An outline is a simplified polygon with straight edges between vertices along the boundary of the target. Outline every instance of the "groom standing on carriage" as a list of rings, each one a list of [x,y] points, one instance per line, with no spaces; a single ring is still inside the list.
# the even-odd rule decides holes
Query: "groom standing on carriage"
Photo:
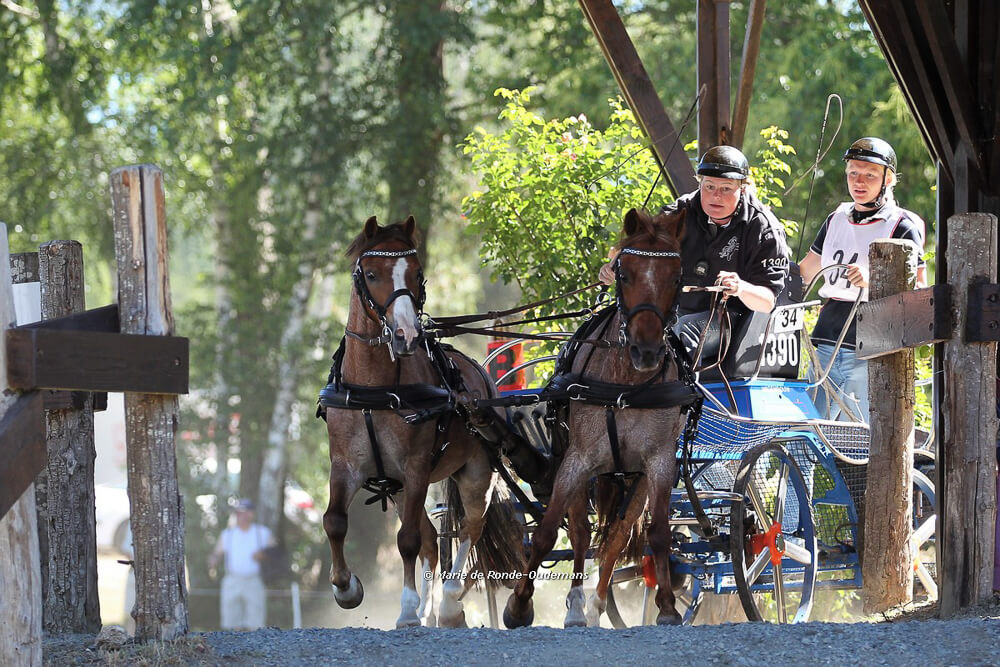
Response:
[[[698,163],[699,188],[662,208],[663,212],[687,211],[681,254],[683,285],[696,287],[721,286],[723,296],[729,298],[729,311],[735,322],[752,311],[770,313],[788,278],[790,251],[786,242],[783,228],[769,208],[757,199],[750,186],[748,160],[740,150],[729,146],[717,146],[707,151]],[[709,359],[718,352],[720,341],[719,320],[712,318],[712,293],[694,291],[682,293],[678,299],[678,317],[674,330],[689,351],[694,352],[707,322],[711,321],[702,350],[702,358]],[[613,251],[611,261],[602,267],[599,278],[608,285],[614,282],[614,261],[617,251]]]

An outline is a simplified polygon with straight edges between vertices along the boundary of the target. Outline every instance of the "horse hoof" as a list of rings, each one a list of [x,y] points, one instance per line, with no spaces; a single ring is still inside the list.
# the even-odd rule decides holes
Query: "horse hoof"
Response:
[[[656,620],[656,625],[681,625],[683,621],[681,616],[674,610],[673,614],[667,613],[659,613]]]
[[[465,614],[463,609],[456,617],[450,618],[445,618],[443,615],[439,620],[439,627],[446,628],[467,628],[468,626],[466,622]]]
[[[504,610],[503,619],[505,626],[509,629],[530,626],[533,622],[534,615],[533,608],[533,604],[531,600],[527,601],[526,608],[523,613],[516,613],[514,609],[517,599],[512,593]]]
[[[586,609],[586,617],[588,627],[600,627],[600,619],[606,609],[607,605],[606,600],[601,600],[595,591],[589,598]]]
[[[571,589],[566,601],[567,611],[564,621],[564,627],[587,627],[587,619],[584,612],[585,602],[585,597],[581,587],[575,587]]]
[[[412,627],[420,627],[421,625],[420,619],[414,615],[415,616],[409,617],[401,617],[397,620],[396,625],[396,629],[400,629]]]
[[[356,575],[352,574],[346,590],[340,588],[335,585],[332,586],[335,598],[339,606],[344,609],[353,609],[360,605],[364,597],[364,590],[360,581]]]

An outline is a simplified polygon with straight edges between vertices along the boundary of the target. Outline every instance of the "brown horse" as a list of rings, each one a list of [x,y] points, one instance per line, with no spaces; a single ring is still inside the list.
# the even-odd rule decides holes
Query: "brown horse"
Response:
[[[683,233],[684,213],[651,215],[632,209],[625,216],[616,268],[617,309],[596,334],[605,344],[586,344],[573,359],[570,373],[561,380],[573,396],[568,409],[568,447],[556,473],[551,499],[542,522],[534,532],[528,565],[505,606],[504,621],[508,628],[528,625],[533,621],[533,574],[554,545],[560,521],[569,513],[569,535],[574,553],[574,577],[567,599],[566,626],[587,625],[581,577],[590,534],[586,509],[588,481],[596,476],[611,476],[620,492],[598,494],[595,503],[620,503],[631,497],[624,519],[604,506],[602,514],[614,522],[604,543],[600,580],[589,614],[593,625],[606,605],[607,585],[616,560],[644,507],[647,492],[653,519],[647,532],[658,584],[656,599],[659,625],[679,623],[669,570],[670,541],[669,508],[671,490],[676,476],[676,445],[682,424],[679,403],[649,401],[650,395],[664,396],[677,387],[678,368],[668,341],[669,319],[680,283],[680,243]]]
[[[483,566],[506,571],[523,566],[522,534],[509,503],[499,503],[490,454],[481,438],[471,434],[456,411],[462,396],[495,397],[497,391],[482,368],[463,355],[424,337],[420,320],[424,295],[423,275],[417,255],[414,219],[382,228],[372,216],[347,251],[356,266],[346,336],[335,358],[330,384],[320,394],[321,411],[328,424],[330,459],[330,501],[323,520],[332,551],[331,584],[340,607],[355,608],[363,599],[363,587],[346,563],[343,547],[348,528],[347,507],[362,487],[375,494],[372,500],[395,500],[401,523],[396,542],[403,564],[403,587],[397,628],[435,622],[430,602],[438,551],[437,533],[424,508],[429,483],[451,478],[463,506],[450,508],[460,516],[459,545],[451,573],[445,577],[438,621],[443,626],[464,626],[464,611],[460,599],[466,588],[465,568],[471,555]],[[421,560],[422,595],[417,592],[415,566],[418,555]],[[474,556],[472,550],[483,536],[487,545]]]

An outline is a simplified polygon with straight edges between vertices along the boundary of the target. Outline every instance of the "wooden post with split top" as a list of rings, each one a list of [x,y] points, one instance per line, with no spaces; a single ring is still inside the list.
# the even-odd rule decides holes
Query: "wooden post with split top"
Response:
[[[867,615],[911,601],[914,575],[910,539],[912,528],[912,469],[914,438],[915,377],[913,348],[908,348],[869,360],[870,441],[865,500],[862,567],[864,610]],[[869,247],[870,295],[872,300],[893,296],[914,289],[918,250],[911,242],[899,240],[886,240],[873,242]]]

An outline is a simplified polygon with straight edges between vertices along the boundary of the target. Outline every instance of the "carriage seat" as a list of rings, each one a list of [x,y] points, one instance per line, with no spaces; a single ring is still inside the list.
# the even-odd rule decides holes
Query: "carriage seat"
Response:
[[[800,354],[800,330],[769,335],[766,343],[762,340],[770,314],[752,311],[739,315],[733,313],[733,337],[721,368],[728,380],[746,378],[752,376],[763,346],[764,352],[759,377],[781,379],[797,379]],[[785,287],[776,300],[777,306],[801,302],[803,286],[798,264],[790,263],[791,271]],[[722,381],[719,367],[700,373],[702,382]]]

